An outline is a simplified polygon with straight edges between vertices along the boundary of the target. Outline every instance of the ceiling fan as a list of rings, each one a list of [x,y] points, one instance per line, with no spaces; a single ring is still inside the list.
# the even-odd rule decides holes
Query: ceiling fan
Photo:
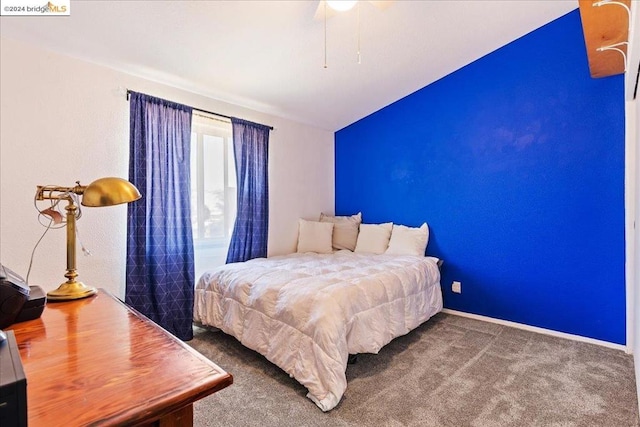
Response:
[[[327,61],[327,19],[340,13],[350,10],[356,6],[358,6],[357,37],[357,61],[359,65],[361,63],[360,46],[360,3],[369,3],[381,10],[388,8],[395,0],[363,0],[359,1],[355,0],[319,0],[317,8],[314,17],[315,20],[324,20],[324,63],[323,68],[328,68]]]
[[[317,8],[314,17],[315,20],[322,20],[326,18],[330,18],[342,12],[350,10],[358,3],[358,1],[352,0],[319,0]],[[383,10],[389,7],[396,0],[364,0],[359,3],[370,3],[378,9]]]

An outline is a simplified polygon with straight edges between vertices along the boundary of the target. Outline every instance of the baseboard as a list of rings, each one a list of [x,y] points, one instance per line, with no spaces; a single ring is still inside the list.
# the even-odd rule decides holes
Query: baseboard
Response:
[[[441,312],[445,313],[487,322],[503,325],[529,331],[548,335],[566,339],[588,343],[623,351],[627,353],[631,353],[627,346],[590,338],[556,331],[524,324],[498,319],[485,316],[458,311],[444,308]]]

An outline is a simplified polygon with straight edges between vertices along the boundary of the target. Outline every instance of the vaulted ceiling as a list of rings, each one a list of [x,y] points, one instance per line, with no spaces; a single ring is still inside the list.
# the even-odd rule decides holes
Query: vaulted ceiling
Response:
[[[326,21],[326,69],[325,64],[325,20],[314,18],[319,1],[72,1],[70,17],[1,17],[1,37],[16,39],[155,81],[256,110],[330,130],[337,130],[427,85],[525,34],[579,7],[577,0],[459,1],[395,1],[386,9],[379,9],[370,2],[361,2],[359,33],[357,8],[331,17]],[[360,37],[361,64],[357,60],[358,33]]]

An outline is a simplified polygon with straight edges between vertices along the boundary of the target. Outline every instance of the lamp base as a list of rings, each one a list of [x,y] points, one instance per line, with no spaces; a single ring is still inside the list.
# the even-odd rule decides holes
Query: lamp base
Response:
[[[97,293],[97,289],[93,287],[88,287],[81,282],[73,281],[67,281],[59,286],[56,290],[47,293],[47,301],[65,301],[79,299],[89,297]]]

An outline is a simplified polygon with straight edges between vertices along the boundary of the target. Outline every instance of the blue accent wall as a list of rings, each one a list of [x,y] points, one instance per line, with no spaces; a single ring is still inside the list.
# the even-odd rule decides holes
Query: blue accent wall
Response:
[[[335,133],[336,213],[350,214],[362,211],[364,223],[392,222],[413,226],[428,222],[431,233],[427,253],[444,259],[442,279],[444,301],[447,308],[616,343],[625,344],[624,221],[624,104],[622,75],[598,79],[591,79],[578,9],[505,46],[426,87]],[[451,293],[452,280],[462,281],[462,294]]]

